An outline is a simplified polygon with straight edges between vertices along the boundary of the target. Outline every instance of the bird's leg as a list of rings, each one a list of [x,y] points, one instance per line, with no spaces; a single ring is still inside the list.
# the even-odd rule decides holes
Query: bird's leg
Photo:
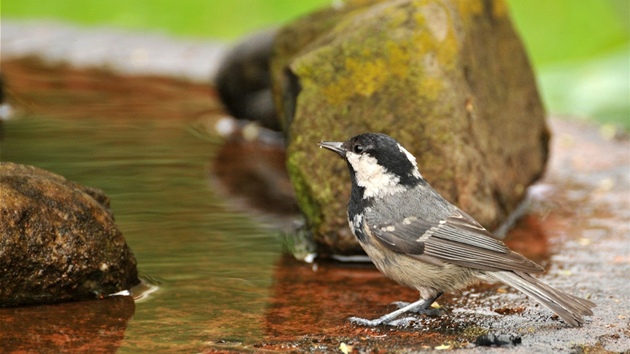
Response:
[[[369,320],[357,317],[351,317],[348,319],[351,323],[370,327],[374,327],[378,326],[382,324],[393,324],[393,322],[397,317],[406,312],[413,311],[419,308],[431,306],[429,304],[433,303],[423,299],[421,299],[404,307],[387,314],[379,318],[373,320]],[[397,323],[400,321],[396,321]]]
[[[410,311],[415,313],[428,315],[435,316],[439,315],[439,309],[430,309],[431,305],[444,293],[442,292],[436,295],[436,296],[432,298],[427,300],[423,305],[415,309]],[[409,305],[410,303],[402,301],[398,301],[391,303],[396,306],[400,309],[405,307]]]

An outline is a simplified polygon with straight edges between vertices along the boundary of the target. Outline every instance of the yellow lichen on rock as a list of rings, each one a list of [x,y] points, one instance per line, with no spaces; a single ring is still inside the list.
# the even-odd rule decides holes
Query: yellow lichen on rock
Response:
[[[502,18],[507,16],[508,14],[508,10],[506,5],[504,1],[500,0],[495,0],[493,3],[493,16],[496,18]]]
[[[390,73],[398,78],[404,78],[408,75],[409,69],[409,65],[411,57],[409,45],[406,42],[402,43],[395,43],[389,40],[386,44],[386,51],[389,56],[389,61],[388,70]]]
[[[364,57],[359,59],[351,58],[346,58],[345,63],[345,68],[348,74],[348,78],[354,87],[354,92],[363,96],[369,97],[378,89],[379,89],[386,80],[387,73],[386,66],[383,60],[379,58],[371,61],[365,60],[369,57]]]
[[[484,10],[484,5],[483,0],[461,0],[455,2],[460,14],[462,14],[463,18],[469,18],[473,16],[483,14]]]

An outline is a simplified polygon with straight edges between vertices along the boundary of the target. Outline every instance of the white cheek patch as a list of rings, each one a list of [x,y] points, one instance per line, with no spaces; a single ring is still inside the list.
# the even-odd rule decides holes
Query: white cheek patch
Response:
[[[402,146],[398,144],[400,151],[404,153],[407,157],[414,167],[413,176],[417,178],[422,178],[422,177],[417,167],[417,163],[415,157]]]
[[[346,155],[348,161],[352,166],[354,170],[357,184],[365,189],[363,199],[374,197],[378,198],[402,192],[406,189],[399,184],[400,180],[399,177],[389,172],[377,162],[375,158],[368,155],[361,155],[350,152]]]

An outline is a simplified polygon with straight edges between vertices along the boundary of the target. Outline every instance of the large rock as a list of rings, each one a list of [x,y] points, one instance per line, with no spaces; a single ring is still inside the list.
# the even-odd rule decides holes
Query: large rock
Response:
[[[509,18],[505,3],[500,0],[449,0],[421,1],[405,0],[377,1],[349,1],[340,8],[322,11],[296,21],[280,30],[277,36],[271,63],[276,108],[287,139],[287,165],[300,205],[319,244],[341,253],[355,252],[358,247],[346,224],[345,210],[350,188],[346,167],[341,159],[317,149],[319,140],[343,140],[365,131],[382,132],[395,137],[414,155],[425,178],[449,200],[468,212],[490,229],[498,226],[523,198],[527,186],[542,175],[547,157],[549,134],[533,74],[526,54]]]
[[[109,207],[109,199],[100,190],[75,184],[58,175],[34,167],[2,162],[0,169],[0,306],[40,303],[99,298],[128,289],[138,283],[136,261],[115,223]]]

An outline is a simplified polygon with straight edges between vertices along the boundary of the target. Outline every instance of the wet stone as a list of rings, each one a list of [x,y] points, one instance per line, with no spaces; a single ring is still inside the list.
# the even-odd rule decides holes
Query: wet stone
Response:
[[[2,201],[0,205],[0,306],[9,306],[100,298],[128,289],[138,283],[136,261],[122,234],[115,224],[109,205],[109,199],[102,191],[73,183],[58,175],[35,167],[3,162],[0,166],[0,193]]]

